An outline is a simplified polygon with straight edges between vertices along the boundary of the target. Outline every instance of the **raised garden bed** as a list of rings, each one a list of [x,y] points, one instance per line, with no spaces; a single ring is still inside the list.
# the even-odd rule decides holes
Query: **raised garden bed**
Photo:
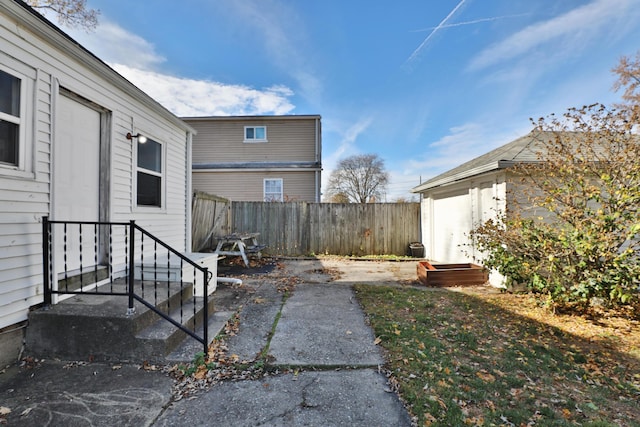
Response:
[[[419,261],[417,267],[417,272],[418,278],[425,286],[473,286],[485,284],[488,280],[488,271],[482,266],[470,263],[448,264],[432,264],[427,261]]]

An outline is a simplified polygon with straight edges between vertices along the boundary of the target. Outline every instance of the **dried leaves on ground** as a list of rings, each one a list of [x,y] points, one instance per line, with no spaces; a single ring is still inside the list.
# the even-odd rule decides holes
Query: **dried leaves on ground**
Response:
[[[640,325],[638,321],[612,313],[595,318],[566,314],[552,314],[531,296],[491,292],[476,288],[453,292],[442,289],[434,290],[380,287],[358,285],[357,292],[381,345],[385,348],[389,374],[419,425],[602,425],[631,426],[638,425],[640,392]]]

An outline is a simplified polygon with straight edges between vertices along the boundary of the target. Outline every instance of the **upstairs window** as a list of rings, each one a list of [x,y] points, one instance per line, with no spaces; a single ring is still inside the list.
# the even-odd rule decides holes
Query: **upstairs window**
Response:
[[[162,207],[162,202],[163,174],[162,162],[162,145],[155,141],[148,139],[145,143],[137,142],[137,206],[149,206]]]
[[[283,195],[283,181],[280,177],[276,179],[264,179],[264,202],[281,202],[284,200]]]
[[[244,142],[254,143],[255,142],[267,142],[267,137],[266,126],[244,126]]]
[[[21,93],[22,81],[21,79],[0,70],[0,163],[15,166],[20,166],[20,145],[21,127],[23,124],[21,116]]]

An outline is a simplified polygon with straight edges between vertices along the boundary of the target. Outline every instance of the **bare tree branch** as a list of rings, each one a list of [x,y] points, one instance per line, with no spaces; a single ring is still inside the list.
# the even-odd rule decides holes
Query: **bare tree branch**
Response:
[[[342,160],[338,163],[337,167],[330,176],[326,192],[326,195],[329,200],[342,200],[346,199],[351,202],[360,203],[368,203],[380,199],[385,195],[389,177],[384,167],[384,162],[378,155],[372,154],[352,156]]]
[[[53,11],[57,16],[59,24],[74,28],[81,27],[88,31],[94,31],[98,23],[99,10],[88,8],[86,4],[86,0],[26,0],[27,4],[36,9]]]

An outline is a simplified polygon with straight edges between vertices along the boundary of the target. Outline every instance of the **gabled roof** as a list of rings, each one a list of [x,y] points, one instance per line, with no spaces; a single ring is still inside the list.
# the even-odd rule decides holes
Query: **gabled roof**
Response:
[[[551,132],[533,131],[528,134],[469,161],[437,176],[413,188],[410,192],[417,193],[484,173],[506,168],[518,163],[529,163],[538,161],[538,154],[544,147],[544,143],[552,141],[556,137],[556,133]]]
[[[73,59],[78,61],[114,86],[128,93],[148,108],[180,128],[190,132],[195,133],[194,129],[150,96],[136,86],[91,52],[22,0],[13,0],[9,1],[1,0],[0,5],[0,11],[21,25],[17,28],[24,27],[53,47]]]

